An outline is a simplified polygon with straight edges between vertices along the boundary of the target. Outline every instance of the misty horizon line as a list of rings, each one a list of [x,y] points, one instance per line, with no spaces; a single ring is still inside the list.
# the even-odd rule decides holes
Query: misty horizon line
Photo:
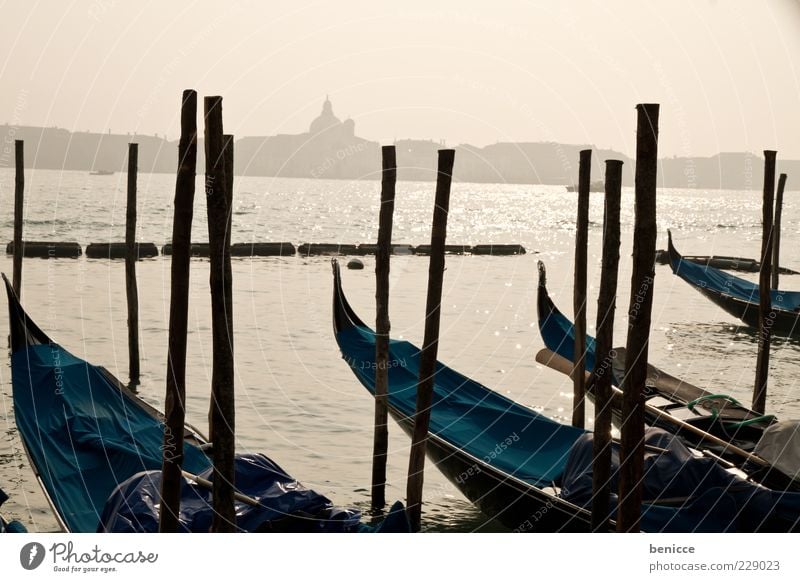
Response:
[[[414,142],[435,144],[444,149],[470,148],[483,149],[499,145],[544,144],[587,149],[594,151],[616,152],[633,161],[634,156],[612,146],[583,142],[569,142],[550,139],[544,140],[529,139],[521,140],[499,140],[481,145],[464,140],[454,145],[447,144],[446,138],[409,137],[396,137],[389,141],[361,137],[362,140],[381,146],[395,145],[405,142]],[[12,123],[5,121],[0,126],[4,128],[53,130],[64,131],[71,134],[78,134],[117,137],[139,137],[154,138],[172,144],[177,144],[180,138],[166,134],[130,131],[124,133],[112,130],[100,131],[93,129],[80,130],[54,125],[35,125],[24,123]],[[763,151],[771,148],[764,148],[761,152],[748,149],[737,150],[733,149],[717,151],[713,153],[692,155],[686,154],[659,154],[659,159],[709,159],[726,155],[746,155],[763,159]],[[269,138],[282,136],[303,134],[276,133],[259,135],[234,134],[234,141]],[[6,129],[5,145],[13,143],[13,131],[10,137]],[[198,130],[198,142],[203,141],[203,132]],[[792,158],[782,158],[788,161],[799,161]]]

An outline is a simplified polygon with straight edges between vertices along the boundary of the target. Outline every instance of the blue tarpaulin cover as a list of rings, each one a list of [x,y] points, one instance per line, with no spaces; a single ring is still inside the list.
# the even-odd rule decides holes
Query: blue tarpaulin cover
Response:
[[[679,532],[768,531],[787,531],[786,522],[795,523],[800,517],[800,494],[775,491],[745,480],[727,471],[712,458],[698,457],[686,448],[676,436],[660,429],[650,428],[646,432],[645,443],[669,451],[663,453],[650,449],[646,449],[642,495],[645,501],[659,503],[643,505],[642,530],[647,531]],[[586,433],[575,444],[570,454],[561,482],[563,498],[587,509],[591,506],[593,473],[592,469],[593,433]],[[615,445],[612,450],[612,466],[610,518],[616,515],[619,474],[619,447]]]
[[[359,530],[360,511],[334,507],[329,499],[305,487],[290,476],[271,460],[262,454],[237,455],[235,462],[235,484],[237,490],[259,502],[259,507],[236,501],[237,527],[244,531],[350,532]],[[158,532],[159,511],[158,511],[161,471],[150,471],[136,474],[118,487],[110,497],[103,513],[98,532]],[[181,499],[180,526],[183,532],[209,532],[213,516],[211,489],[183,479]],[[212,480],[212,469],[207,469],[200,477]]]
[[[57,344],[30,346],[12,353],[13,394],[16,423],[33,463],[38,470],[47,493],[71,532],[95,532],[107,498],[118,485],[136,473],[162,468],[163,424],[144,410],[127,394],[114,385],[100,368],[74,356]],[[205,471],[211,465],[207,456],[196,447],[186,442],[184,468],[195,474]]]

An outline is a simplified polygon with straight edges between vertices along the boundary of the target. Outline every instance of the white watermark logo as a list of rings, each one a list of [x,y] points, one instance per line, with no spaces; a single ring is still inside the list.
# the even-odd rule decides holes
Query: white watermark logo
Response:
[[[20,552],[20,562],[23,568],[27,570],[33,570],[40,566],[45,558],[46,552],[44,546],[37,542],[30,542],[23,546]]]

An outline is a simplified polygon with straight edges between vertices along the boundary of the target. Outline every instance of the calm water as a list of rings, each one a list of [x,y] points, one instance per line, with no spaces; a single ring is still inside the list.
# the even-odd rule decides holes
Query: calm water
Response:
[[[301,481],[343,505],[368,506],[373,403],[339,355],[331,330],[331,280],[329,258],[288,258],[234,259],[237,386],[237,432],[240,451],[264,451]],[[452,243],[522,243],[529,253],[521,257],[448,257],[443,303],[440,360],[520,402],[564,422],[569,415],[571,387],[563,376],[535,364],[534,355],[543,345],[535,323],[536,260],[547,263],[551,296],[570,314],[575,197],[557,186],[456,184],[453,190],[447,240]],[[40,326],[72,352],[127,379],[126,316],[123,261],[26,259],[23,275],[23,303]],[[258,178],[236,180],[233,241],[372,242],[376,239],[379,183]],[[755,339],[730,317],[672,274],[667,266],[657,267],[650,361],[680,377],[749,402],[754,372]],[[95,176],[76,172],[28,171],[25,238],[29,240],[120,241],[124,238],[125,175]],[[672,228],[678,248],[687,254],[724,254],[755,257],[760,247],[760,194],[756,192],[661,190],[659,194],[659,247],[666,247],[666,228]],[[13,497],[3,510],[35,530],[50,531],[56,526],[28,466],[14,425],[8,360],[4,357],[0,372],[0,485]],[[158,258],[138,264],[143,375],[140,395],[160,408],[163,400],[169,289],[169,259]],[[189,420],[202,427],[206,424],[210,378],[210,308],[207,261],[193,260],[187,403]],[[422,343],[427,258],[394,257],[391,274],[391,335]],[[431,466],[426,474],[425,527],[436,530],[495,529]],[[174,176],[145,174],[139,176],[139,241],[165,243],[171,231]],[[434,184],[399,183],[393,240],[413,244],[429,243]],[[778,340],[772,358],[769,409],[785,418],[800,416],[800,344]],[[367,321],[374,321],[374,262],[367,256],[364,271],[345,271],[343,284],[355,309]],[[391,424],[388,500],[404,498],[409,439]],[[590,241],[590,331],[593,326],[601,240],[602,196],[592,195]],[[623,244],[618,305],[628,306],[633,208],[632,191],[623,194]],[[783,233],[784,265],[800,270],[790,253],[800,242],[800,217],[795,194],[787,191]],[[13,173],[0,169],[0,241],[12,238]],[[194,240],[207,241],[204,200],[197,196]],[[616,344],[624,344],[625,314],[618,312]],[[800,289],[800,277],[784,277],[781,287]],[[0,269],[10,274],[11,260],[1,255]],[[6,316],[0,317],[0,338],[7,335]]]

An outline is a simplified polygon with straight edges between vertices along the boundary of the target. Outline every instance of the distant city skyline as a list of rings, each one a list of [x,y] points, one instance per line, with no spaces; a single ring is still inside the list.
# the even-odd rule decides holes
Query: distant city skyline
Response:
[[[676,1],[656,4],[621,1],[569,0],[558,4],[518,0],[493,6],[476,0],[431,3],[419,0],[397,4],[277,0],[267,5],[241,0],[221,6],[208,0],[188,4],[136,3],[96,0],[68,4],[47,0],[6,7],[0,39],[1,121],[12,125],[55,126],[71,130],[177,137],[179,96],[186,87],[224,96],[226,131],[242,137],[304,132],[328,93],[341,119],[352,118],[364,139],[385,143],[405,138],[484,146],[500,142],[590,143],[633,155],[635,108],[637,102],[661,102],[661,156],[710,156],[720,152],[777,149],[781,158],[800,159],[800,65],[800,8],[795,0]]]
[[[308,121],[306,129],[298,133],[267,136],[235,136],[234,172],[239,176],[261,176],[322,179],[375,180],[380,178],[380,143],[357,136],[355,120],[338,118],[327,95],[317,116]],[[13,165],[11,138],[23,140],[29,155],[24,158],[27,168],[112,173],[127,168],[127,143],[139,143],[138,167],[142,172],[174,173],[178,143],[163,136],[89,132],[70,132],[66,129],[2,125],[0,129],[6,136],[6,143],[0,152],[0,168]],[[599,148],[594,144],[564,144],[556,142],[504,142],[481,147],[470,144],[456,144],[455,179],[460,182],[576,185],[579,151],[587,147],[592,149],[592,172],[595,177],[603,174],[605,160],[615,159],[623,161],[623,185],[633,185],[634,160],[619,150]],[[763,163],[758,154],[750,152],[724,152],[709,156],[661,156],[658,175],[661,187],[712,189],[758,189],[763,179]],[[443,143],[432,140],[401,139],[396,142],[398,180],[424,181],[435,179],[437,152]],[[782,157],[778,162],[778,171],[800,176],[800,161]],[[204,154],[201,134],[198,152],[198,167],[203,168]]]

